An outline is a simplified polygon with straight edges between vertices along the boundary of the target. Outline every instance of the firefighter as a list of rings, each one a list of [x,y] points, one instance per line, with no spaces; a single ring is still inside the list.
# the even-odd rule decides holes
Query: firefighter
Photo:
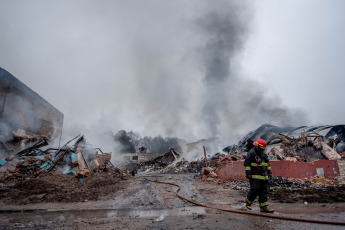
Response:
[[[269,188],[269,180],[271,180],[272,176],[271,168],[269,162],[268,157],[265,151],[267,144],[264,139],[259,139],[253,143],[255,147],[249,151],[246,157],[244,164],[245,170],[246,172],[246,176],[249,180],[250,184],[250,189],[246,198],[246,205],[247,209],[252,210],[252,204],[257,196],[259,196],[259,200],[260,212],[268,213],[272,213],[275,211],[272,209],[268,209],[268,204],[267,199]]]

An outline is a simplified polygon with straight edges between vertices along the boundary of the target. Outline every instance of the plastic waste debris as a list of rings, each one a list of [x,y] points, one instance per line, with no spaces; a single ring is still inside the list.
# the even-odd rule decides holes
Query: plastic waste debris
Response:
[[[164,220],[164,216],[162,215],[154,221],[159,222],[160,222]]]
[[[199,178],[200,175],[198,174],[194,175],[189,176],[194,179]]]

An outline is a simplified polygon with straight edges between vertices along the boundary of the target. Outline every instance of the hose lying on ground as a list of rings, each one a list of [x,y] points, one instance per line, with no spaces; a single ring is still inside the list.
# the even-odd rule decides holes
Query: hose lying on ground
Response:
[[[340,225],[344,225],[345,227],[345,222],[339,222],[327,221],[308,219],[296,218],[290,217],[278,216],[270,214],[271,215],[265,214],[257,213],[242,211],[233,210],[218,208],[200,204],[192,200],[190,200],[178,194],[181,188],[180,186],[174,183],[155,180],[149,180],[145,178],[145,180],[146,180],[157,183],[172,185],[178,187],[178,189],[176,192],[176,196],[182,200],[186,201],[195,205],[207,208],[228,212],[240,214],[244,214],[258,216],[267,217],[273,219],[278,219],[294,221],[307,222],[312,223],[325,224]]]

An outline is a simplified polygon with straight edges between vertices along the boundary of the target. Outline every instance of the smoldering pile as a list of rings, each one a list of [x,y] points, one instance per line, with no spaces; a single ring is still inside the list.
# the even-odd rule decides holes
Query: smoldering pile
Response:
[[[170,151],[163,154],[151,160],[145,162],[139,163],[130,163],[126,165],[127,170],[133,175],[141,172],[142,173],[152,172],[155,171],[159,173],[169,174],[184,173],[198,173],[198,174],[202,173],[204,168],[208,168],[210,170],[214,171],[220,166],[221,162],[221,158],[225,156],[224,154],[216,153],[211,157],[206,159],[204,158],[198,159],[194,161],[188,161],[183,157],[183,153],[179,152],[172,148],[171,147]]]
[[[78,178],[82,183],[81,179],[92,175],[97,172],[114,172],[120,177],[124,178],[128,175],[126,170],[114,167],[110,160],[111,160],[111,153],[103,153],[100,148],[89,148],[83,136],[78,135],[60,148],[49,148],[43,151],[43,147],[48,145],[47,139],[40,140],[31,146],[21,151],[14,154],[10,154],[2,160],[0,160],[0,180],[2,185],[8,185],[17,179],[30,179],[49,174],[56,175],[66,174]],[[74,145],[70,146],[68,145],[77,138]]]
[[[138,172],[148,172],[161,170],[167,167],[173,163],[173,162],[179,160],[182,155],[182,153],[178,152],[173,148],[172,147],[169,151],[157,157],[152,160],[141,163],[135,163],[127,164],[126,167],[131,173],[132,175],[137,173]]]

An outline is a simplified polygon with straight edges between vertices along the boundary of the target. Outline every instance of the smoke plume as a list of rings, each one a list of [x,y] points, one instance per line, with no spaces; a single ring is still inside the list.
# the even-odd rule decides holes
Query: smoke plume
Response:
[[[207,1],[162,1],[158,0],[136,1],[77,1],[57,1],[14,4],[13,1],[5,1],[0,10],[0,25],[3,31],[0,41],[0,61],[3,67],[13,74],[62,112],[65,116],[62,142],[80,133],[85,135],[86,139],[96,147],[102,147],[107,153],[116,149],[131,150],[138,145],[120,146],[107,135],[103,134],[120,130],[134,130],[147,138],[140,139],[146,147],[157,142],[157,146],[150,147],[152,152],[161,151],[161,143],[175,143],[173,139],[168,141],[161,137],[177,137],[190,141],[194,141],[215,136],[228,138],[237,141],[242,135],[264,123],[285,126],[296,126],[306,121],[303,113],[283,106],[278,96],[268,96],[266,89],[254,80],[256,76],[247,77],[241,64],[241,56],[250,35],[252,19],[256,16],[248,1],[231,1],[227,0]]]
[[[179,140],[178,138],[163,138],[162,136],[158,136],[154,137],[146,136],[142,138],[139,134],[132,131],[127,132],[124,130],[119,130],[114,136],[114,141],[118,143],[119,147],[118,151],[121,153],[133,153],[138,152],[139,147],[146,147],[148,153],[163,153],[168,152],[171,147],[175,149],[180,147],[180,143],[184,143],[183,140]]]
[[[245,4],[238,5],[233,2],[226,2],[221,6],[213,8],[197,21],[197,27],[200,33],[206,40],[199,50],[201,61],[204,67],[204,76],[203,81],[206,88],[205,102],[203,106],[203,110],[205,122],[209,127],[213,137],[223,133],[227,128],[230,132],[237,133],[243,133],[243,130],[260,125],[265,122],[283,125],[291,125],[305,121],[302,112],[296,111],[286,108],[281,107],[278,100],[267,97],[266,93],[260,90],[260,84],[247,80],[241,72],[239,67],[238,59],[247,39],[250,34],[250,24],[252,17],[252,13],[249,7]]]

